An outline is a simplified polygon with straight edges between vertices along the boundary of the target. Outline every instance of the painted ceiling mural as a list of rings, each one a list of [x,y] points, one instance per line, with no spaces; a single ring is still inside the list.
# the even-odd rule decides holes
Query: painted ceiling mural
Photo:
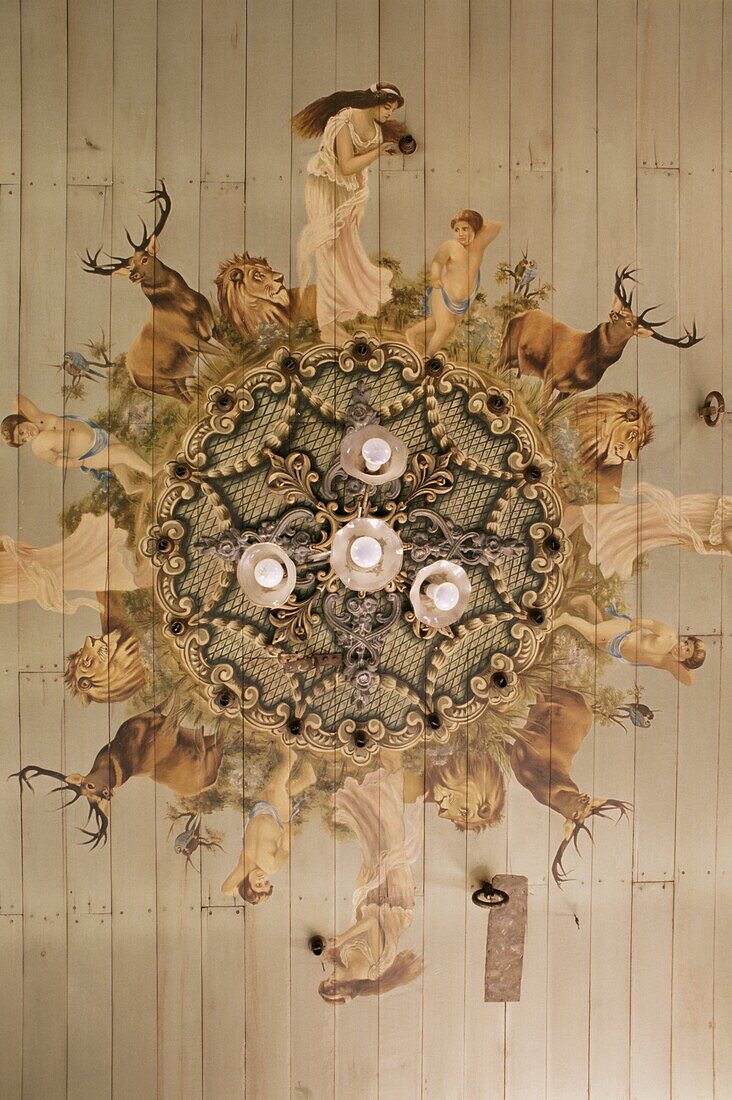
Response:
[[[630,615],[629,589],[660,547],[692,554],[728,554],[732,543],[725,499],[707,493],[675,496],[660,484],[624,484],[624,472],[654,440],[654,412],[641,395],[611,390],[614,366],[637,338],[684,350],[704,338],[695,326],[635,305],[640,275],[624,255],[613,256],[607,315],[577,331],[545,309],[552,292],[529,240],[518,262],[509,262],[499,222],[455,192],[439,246],[422,271],[406,270],[383,238],[379,254],[368,255],[360,231],[370,200],[368,170],[406,138],[399,86],[381,81],[364,90],[335,92],[303,107],[292,120],[295,137],[313,146],[305,183],[306,224],[299,227],[297,287],[234,238],[213,285],[194,289],[195,272],[175,270],[166,251],[166,225],[178,217],[175,190],[159,179],[139,230],[114,241],[111,257],[91,239],[82,262],[90,280],[122,275],[139,307],[139,333],[128,347],[109,346],[100,318],[89,316],[89,344],[65,352],[56,395],[21,393],[2,422],[3,442],[55,467],[88,474],[86,494],[65,507],[63,540],[37,547],[3,538],[4,600],[35,600],[50,616],[88,606],[99,612],[99,631],[66,655],[65,688],[78,708],[124,701],[129,714],[91,759],[74,758],[62,772],[40,757],[24,760],[17,777],[24,799],[65,795],[94,861],[114,829],[118,800],[135,798],[133,776],[163,787],[181,876],[196,873],[203,849],[224,850],[231,866],[220,891],[256,908],[264,921],[297,830],[310,818],[362,852],[350,923],[327,940],[319,995],[335,1005],[404,985],[422,973],[423,959],[399,942],[413,920],[420,805],[433,803],[445,829],[482,832],[502,821],[508,784],[519,784],[563,822],[563,838],[552,859],[553,890],[575,873],[591,842],[611,846],[617,834],[602,819],[621,821],[634,811],[625,791],[586,792],[574,779],[573,761],[583,743],[606,727],[649,728],[672,679],[685,686],[704,676],[705,644],[662,619]],[[221,810],[240,811],[244,835],[222,828]],[[107,385],[97,415],[74,412]],[[652,670],[646,697],[635,681],[638,666]],[[623,688],[605,674],[617,665],[628,675]],[[652,294],[654,271],[642,275]]]

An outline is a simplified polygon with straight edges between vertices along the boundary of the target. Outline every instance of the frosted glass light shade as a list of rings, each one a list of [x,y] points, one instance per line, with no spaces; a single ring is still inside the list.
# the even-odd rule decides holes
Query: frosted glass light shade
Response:
[[[296,585],[296,568],[290,557],[276,543],[259,543],[249,547],[242,556],[237,567],[237,579],[246,597],[257,606],[274,607],[282,606],[287,600]]]
[[[380,591],[398,574],[402,566],[403,550],[401,541],[395,531],[385,522],[371,517],[362,517],[348,523],[336,533],[333,539],[331,555],[331,563],[334,571],[345,586],[352,590],[369,592]]]
[[[371,485],[385,484],[394,480],[403,474],[408,460],[408,452],[405,444],[395,435],[376,423],[365,427],[347,432],[342,441],[340,454],[341,464],[347,474]]]
[[[468,607],[471,591],[470,582],[466,572],[461,566],[446,560],[440,560],[419,570],[410,589],[410,598],[415,614],[419,620],[427,625],[437,627],[446,626],[458,621],[465,613]]]

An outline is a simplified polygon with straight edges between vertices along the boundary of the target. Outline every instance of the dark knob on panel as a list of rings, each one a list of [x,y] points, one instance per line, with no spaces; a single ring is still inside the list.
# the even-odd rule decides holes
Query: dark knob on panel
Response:
[[[324,952],[326,944],[325,940],[322,936],[316,935],[309,940],[309,950],[316,956],[320,956]]]
[[[415,139],[410,133],[405,134],[399,139],[398,144],[399,151],[404,155],[409,155],[415,152],[417,147],[417,143]]]

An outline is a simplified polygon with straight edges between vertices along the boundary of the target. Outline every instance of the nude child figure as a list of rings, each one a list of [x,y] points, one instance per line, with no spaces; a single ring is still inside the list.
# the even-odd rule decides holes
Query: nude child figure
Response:
[[[472,210],[460,210],[450,222],[454,235],[438,247],[431,264],[425,307],[425,317],[406,329],[405,337],[410,347],[427,356],[434,355],[443,348],[468,312],[480,288],[480,270],[485,250],[500,232],[501,223],[497,221],[485,221],[479,212]]]
[[[50,465],[63,468],[78,468],[90,474],[106,490],[111,475],[116,476],[129,496],[140,492],[129,475],[130,470],[150,480],[153,475],[152,467],[129,447],[118,440],[115,436],[88,419],[69,415],[61,416],[41,411],[26,397],[19,395],[15,401],[15,412],[3,420],[1,427],[3,440],[10,446],[20,447],[29,442],[35,455]]]
[[[290,838],[291,801],[314,783],[316,778],[314,768],[309,760],[304,760],[294,781],[291,776],[300,757],[285,746],[279,745],[277,764],[259,799],[250,810],[245,823],[241,856],[236,866],[223,882],[221,889],[223,893],[240,897],[251,904],[258,904],[268,899],[273,891],[272,877],[289,858]]]
[[[602,614],[589,596],[579,596],[571,603],[572,611],[563,613],[554,621],[554,630],[565,627],[577,632],[587,641],[622,663],[650,667],[667,671],[682,684],[689,685],[694,682],[696,671],[704,662],[706,655],[705,643],[695,635],[681,636],[672,628],[656,620],[648,618],[633,618],[611,609]],[[621,625],[621,620],[625,620],[626,626]]]

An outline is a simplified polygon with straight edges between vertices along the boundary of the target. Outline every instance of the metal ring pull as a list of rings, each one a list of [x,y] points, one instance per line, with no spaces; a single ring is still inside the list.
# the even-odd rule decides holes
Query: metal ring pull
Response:
[[[495,887],[489,882],[484,882],[472,895],[472,899],[473,903],[480,907],[486,907],[488,908],[501,906],[507,904],[510,899],[508,894],[504,891]]]
[[[699,408],[698,413],[708,426],[713,427],[717,425],[724,417],[725,413],[725,403],[723,395],[718,391],[711,391],[705,399],[705,403]]]

